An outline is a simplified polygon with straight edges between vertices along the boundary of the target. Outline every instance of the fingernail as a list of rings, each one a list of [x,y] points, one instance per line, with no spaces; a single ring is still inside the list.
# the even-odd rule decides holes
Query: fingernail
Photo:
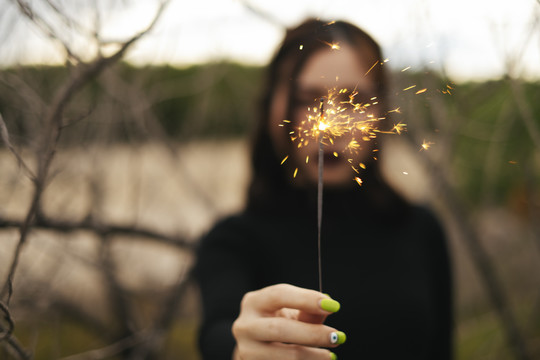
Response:
[[[326,299],[322,299],[320,303],[320,307],[324,310],[332,313],[337,312],[340,308],[340,303],[332,299],[330,299],[324,298]]]
[[[330,335],[330,342],[333,344],[337,344],[339,345],[345,343],[346,339],[346,336],[344,332],[338,331],[336,332],[331,332]]]
[[[331,352],[330,353],[330,359],[333,360],[337,360],[337,355],[335,353]]]

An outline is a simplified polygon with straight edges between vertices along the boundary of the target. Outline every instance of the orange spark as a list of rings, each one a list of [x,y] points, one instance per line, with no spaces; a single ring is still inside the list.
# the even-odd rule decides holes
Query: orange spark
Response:
[[[365,76],[367,76],[372,69],[380,62],[378,61],[376,61],[364,75]]]
[[[328,46],[333,50],[339,50],[341,49],[341,45],[340,47],[339,42],[331,43],[324,41],[321,40],[322,42]]]
[[[426,142],[426,140],[424,140],[421,146],[421,147],[420,151],[424,150],[428,150],[431,146],[432,145],[435,143],[431,142]]]
[[[391,131],[394,132],[398,134],[399,135],[404,131],[406,130],[406,124],[401,123],[395,124]]]

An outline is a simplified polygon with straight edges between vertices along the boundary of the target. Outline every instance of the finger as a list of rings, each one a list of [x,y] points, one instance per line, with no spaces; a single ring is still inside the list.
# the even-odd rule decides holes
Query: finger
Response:
[[[263,343],[251,342],[237,349],[236,350],[239,356],[239,358],[247,360],[273,360],[277,359],[284,360],[310,359],[311,360],[334,360],[338,357],[329,350],[325,349],[309,347],[297,345],[278,343]]]
[[[277,317],[269,317],[265,318],[258,318],[254,320],[249,324],[250,328],[256,330],[252,332],[252,339],[257,341],[268,342],[277,342],[315,347],[334,347],[343,343],[346,338],[344,333],[325,325],[300,322],[295,320]]]
[[[328,316],[328,314],[321,315],[308,313],[303,311],[300,311],[297,316],[297,320],[302,322],[314,324],[320,324],[324,323],[324,322]]]
[[[339,309],[339,303],[331,299],[326,295],[314,290],[306,289],[287,284],[280,284],[267,287],[260,290],[249,293],[244,297],[242,306],[248,309],[253,309],[261,313],[273,313],[282,308],[289,308],[301,310],[308,313],[318,315],[327,315]]]
[[[273,313],[277,316],[280,316],[286,318],[293,319],[304,322],[316,324],[323,324],[328,315],[312,314],[302,311],[295,309],[283,308]]]

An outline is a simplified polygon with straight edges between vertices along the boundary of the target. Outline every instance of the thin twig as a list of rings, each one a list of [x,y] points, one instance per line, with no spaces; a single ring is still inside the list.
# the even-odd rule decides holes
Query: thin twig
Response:
[[[20,343],[18,339],[11,334],[1,341],[6,344],[7,344],[6,349],[14,356],[18,359],[23,360],[30,360],[33,358],[32,353],[24,349],[24,348]],[[2,326],[0,326],[0,331],[3,331]]]
[[[276,17],[255,7],[247,0],[242,0],[241,3],[245,8],[254,14],[258,16],[264,20],[278,27],[283,28],[281,29],[286,28],[286,25],[280,20]]]
[[[94,360],[107,359],[119,354],[124,351],[133,347],[145,341],[146,337],[146,331],[142,331],[129,336],[124,338],[114,343],[99,349],[95,349],[87,352],[73,355],[59,359],[60,360]]]
[[[34,181],[36,177],[32,170],[27,166],[25,162],[20,155],[15,149],[11,143],[8,130],[3,118],[2,114],[0,112],[0,138],[5,145],[8,149],[16,158],[19,166],[23,168],[29,178]]]
[[[40,16],[36,14],[31,5],[23,0],[14,0],[18,6],[21,12],[33,23],[40,28],[40,29],[45,35],[51,39],[58,41],[62,46],[66,52],[68,59],[76,63],[80,63],[81,61],[79,57],[72,51],[70,47],[65,41],[61,39],[51,25]]]
[[[0,334],[0,341],[1,341],[7,338],[12,334],[14,327],[14,323],[9,310],[8,306],[1,301],[0,302],[0,310],[3,314],[3,318],[6,322],[8,326],[7,329],[2,328]]]

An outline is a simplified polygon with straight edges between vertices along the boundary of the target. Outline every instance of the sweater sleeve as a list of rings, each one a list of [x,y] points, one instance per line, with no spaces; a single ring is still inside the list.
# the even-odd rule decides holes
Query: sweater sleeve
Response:
[[[217,224],[206,236],[201,239],[197,252],[197,259],[194,274],[199,286],[202,302],[203,317],[199,333],[199,347],[203,360],[230,360],[235,344],[231,329],[233,323],[239,313],[240,302],[244,294],[251,289],[251,283],[249,267],[249,242],[238,218],[229,218]]]

